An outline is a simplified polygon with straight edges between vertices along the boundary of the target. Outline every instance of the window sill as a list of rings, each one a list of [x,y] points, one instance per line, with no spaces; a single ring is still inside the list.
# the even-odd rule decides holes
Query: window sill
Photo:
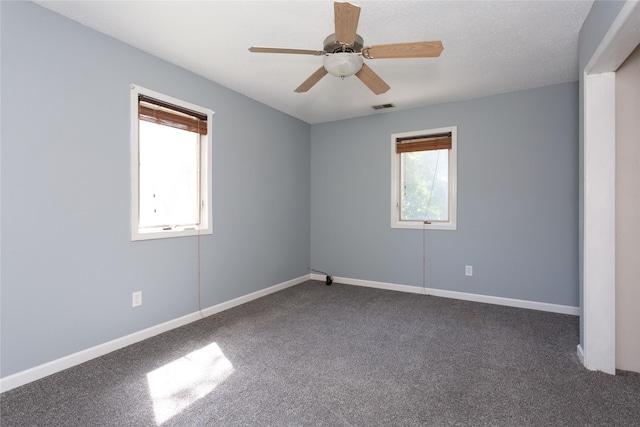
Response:
[[[136,230],[133,231],[131,239],[133,241],[148,240],[180,237],[204,235],[212,234],[212,228],[206,228],[198,229],[194,227],[187,227],[185,228],[176,228],[168,230],[159,229],[149,229],[144,231]]]
[[[391,228],[404,229],[417,229],[424,230],[422,229],[433,230],[445,230],[454,231],[458,229],[456,223],[448,222],[431,222],[430,224],[426,224],[422,221],[392,221]]]

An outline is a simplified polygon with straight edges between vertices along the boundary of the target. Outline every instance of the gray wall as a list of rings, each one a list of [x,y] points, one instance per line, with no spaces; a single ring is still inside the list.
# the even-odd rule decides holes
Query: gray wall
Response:
[[[585,68],[624,5],[625,1],[607,1],[595,0],[593,5],[580,31],[579,38],[579,289],[580,307],[583,308],[583,236],[584,188],[583,183],[584,173],[583,169],[584,163],[584,137],[583,132],[584,110],[583,93],[584,82],[583,78]],[[584,320],[581,315],[580,322],[580,342],[584,348]]]
[[[390,229],[390,133],[458,125],[458,231],[428,231],[427,238],[432,252],[427,287],[576,306],[578,302],[577,252],[578,132],[577,83],[572,83],[461,102],[311,126],[30,3],[1,2],[1,142],[1,355],[3,377],[178,317],[197,311],[197,239],[185,238],[131,242],[129,232],[129,84],[134,83],[214,110],[213,197],[214,235],[201,237],[203,308],[306,274],[308,265],[342,277],[421,286],[422,282],[422,231]],[[143,307],[131,309],[131,292],[143,290]],[[474,277],[464,277],[464,264],[474,265]]]
[[[427,231],[431,254],[426,287],[574,306],[578,306],[578,84],[574,82],[467,101],[315,125],[311,126],[311,261],[313,267],[341,277],[422,286],[423,230],[390,229],[390,137],[392,133],[458,125],[458,231]],[[464,265],[474,266],[474,277],[464,277]]]
[[[1,232],[1,356],[3,377],[196,311],[197,306],[197,238],[181,238],[130,242],[129,85],[134,83],[214,110],[213,131],[213,235],[201,236],[203,308],[307,274],[310,256],[310,126],[302,122],[71,21],[31,3],[1,2],[1,91],[2,95]],[[131,309],[131,292],[143,290],[143,306]]]

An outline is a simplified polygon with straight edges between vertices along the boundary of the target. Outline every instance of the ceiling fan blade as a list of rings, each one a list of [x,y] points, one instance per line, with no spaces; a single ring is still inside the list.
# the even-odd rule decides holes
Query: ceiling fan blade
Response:
[[[310,89],[321,79],[328,73],[323,66],[321,67],[315,72],[297,88],[296,87],[295,92],[299,93],[306,92]]]
[[[443,49],[441,41],[426,41],[422,42],[403,43],[372,46],[363,48],[363,56],[368,59],[399,58],[412,58],[435,57],[439,57]]]
[[[310,50],[298,49],[278,48],[264,47],[252,47],[248,48],[250,52],[257,53],[268,53],[291,54],[301,54],[321,56],[327,53],[323,51]]]
[[[355,74],[374,94],[379,95],[388,91],[390,88],[372,69],[365,64],[363,64],[362,68]]]
[[[351,45],[354,43],[357,29],[360,12],[360,7],[348,3],[336,2],[334,4],[335,26],[335,35],[337,42],[343,45]]]

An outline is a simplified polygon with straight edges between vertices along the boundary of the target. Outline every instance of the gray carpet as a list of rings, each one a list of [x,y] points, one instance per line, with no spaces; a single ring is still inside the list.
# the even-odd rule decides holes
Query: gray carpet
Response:
[[[578,317],[352,286],[310,281],[174,330],[0,395],[1,426],[369,426],[458,425],[539,426],[640,426],[640,375],[632,374],[612,376],[584,369],[577,359]]]

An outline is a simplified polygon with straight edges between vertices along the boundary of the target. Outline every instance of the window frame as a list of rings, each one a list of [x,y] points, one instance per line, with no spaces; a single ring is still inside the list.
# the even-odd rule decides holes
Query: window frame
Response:
[[[203,107],[133,84],[131,86],[130,107],[131,133],[130,137],[131,179],[131,240],[135,241],[212,234],[213,230],[212,211],[212,121],[214,112],[210,109]],[[140,95],[170,104],[180,108],[193,111],[207,116],[207,135],[200,135],[200,178],[199,182],[200,208],[200,224],[195,226],[177,227],[166,229],[159,227],[140,229],[139,224],[140,211],[139,200],[139,127],[138,104]]]
[[[391,134],[391,228],[410,229],[457,230],[457,126],[450,126],[438,128]],[[426,137],[443,134],[446,133],[451,133],[451,148],[448,153],[449,169],[449,177],[448,179],[449,221],[431,221],[428,223],[422,220],[401,220],[400,216],[401,204],[400,206],[401,184],[401,154],[396,152],[396,142],[398,138],[417,137]]]

